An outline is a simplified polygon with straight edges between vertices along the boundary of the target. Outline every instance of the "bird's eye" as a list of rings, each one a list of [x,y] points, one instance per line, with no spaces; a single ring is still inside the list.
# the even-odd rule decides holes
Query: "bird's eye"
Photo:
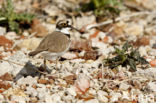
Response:
[[[67,26],[67,24],[65,23],[63,23],[62,26]]]

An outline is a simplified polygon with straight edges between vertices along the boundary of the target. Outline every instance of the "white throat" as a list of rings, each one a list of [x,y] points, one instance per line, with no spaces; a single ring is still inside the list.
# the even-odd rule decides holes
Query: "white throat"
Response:
[[[61,32],[65,34],[70,34],[69,30],[71,29],[69,28],[62,28],[61,30],[56,28],[56,32],[57,31]]]

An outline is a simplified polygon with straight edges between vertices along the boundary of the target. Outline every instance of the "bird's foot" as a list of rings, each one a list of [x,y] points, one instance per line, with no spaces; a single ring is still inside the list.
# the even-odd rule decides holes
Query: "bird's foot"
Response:
[[[51,69],[49,69],[46,65],[46,67],[43,65],[42,64],[39,68],[40,71],[42,72],[46,72],[50,74],[51,73]]]

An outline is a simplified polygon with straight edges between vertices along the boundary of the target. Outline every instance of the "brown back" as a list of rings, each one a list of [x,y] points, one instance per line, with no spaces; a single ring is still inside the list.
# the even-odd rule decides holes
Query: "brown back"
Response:
[[[67,49],[65,48],[68,48],[70,41],[69,37],[65,35],[60,32],[56,31],[54,31],[54,32],[46,36],[41,42],[35,51],[40,51],[38,52],[47,51],[56,53],[61,52],[65,50]]]

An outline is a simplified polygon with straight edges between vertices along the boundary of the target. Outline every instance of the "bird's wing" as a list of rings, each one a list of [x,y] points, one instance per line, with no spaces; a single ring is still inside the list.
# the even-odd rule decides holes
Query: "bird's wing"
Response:
[[[46,36],[41,42],[35,51],[40,51],[40,52],[45,51],[56,52],[54,53],[60,52],[64,50],[68,47],[70,39],[69,41],[69,38],[67,36],[59,32],[56,31]]]

